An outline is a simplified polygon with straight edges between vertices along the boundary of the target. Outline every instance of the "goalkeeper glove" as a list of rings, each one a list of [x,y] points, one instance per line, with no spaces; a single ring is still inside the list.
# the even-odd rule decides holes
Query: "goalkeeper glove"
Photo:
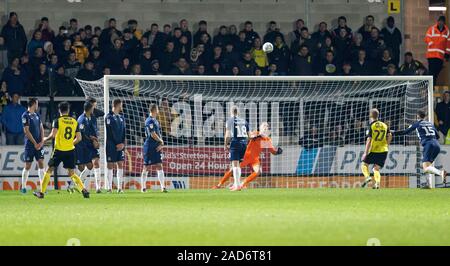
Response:
[[[283,153],[283,149],[280,147],[278,147],[276,154],[277,155],[281,155]]]

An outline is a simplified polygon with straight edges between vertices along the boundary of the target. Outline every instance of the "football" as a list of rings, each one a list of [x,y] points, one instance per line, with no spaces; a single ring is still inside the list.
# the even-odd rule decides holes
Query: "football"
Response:
[[[267,42],[265,43],[264,43],[263,47],[263,51],[266,53],[271,53],[273,51],[273,47],[272,43]]]

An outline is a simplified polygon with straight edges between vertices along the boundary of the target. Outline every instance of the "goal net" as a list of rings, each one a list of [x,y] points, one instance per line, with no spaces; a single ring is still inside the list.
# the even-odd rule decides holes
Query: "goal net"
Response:
[[[121,98],[124,104],[123,113],[126,125],[126,153],[124,187],[131,189],[140,189],[139,177],[143,168],[143,144],[145,140],[144,123],[149,114],[149,106],[153,103],[159,106],[160,113],[158,119],[161,125],[163,138],[165,142],[163,163],[168,188],[206,189],[216,185],[230,167],[229,154],[224,148],[225,121],[230,117],[230,108],[234,105],[238,106],[241,116],[248,121],[250,131],[257,131],[261,122],[269,122],[273,146],[284,149],[283,154],[276,156],[264,149],[260,157],[262,173],[250,184],[252,188],[359,187],[364,180],[360,168],[369,121],[368,115],[371,108],[379,109],[381,119],[393,130],[403,129],[415,121],[417,110],[427,111],[433,120],[432,79],[427,77],[228,77],[168,76],[107,76],[101,80],[92,82],[78,81],[86,95],[97,99],[99,108],[109,112],[113,98]],[[420,169],[421,155],[417,135],[394,137],[386,163],[382,171],[382,187],[416,187],[426,180]],[[148,187],[156,189],[158,185],[155,171],[149,173]],[[104,145],[104,122],[99,120],[101,141]],[[253,171],[246,166],[242,171],[242,181]],[[106,158],[102,147],[102,161]]]

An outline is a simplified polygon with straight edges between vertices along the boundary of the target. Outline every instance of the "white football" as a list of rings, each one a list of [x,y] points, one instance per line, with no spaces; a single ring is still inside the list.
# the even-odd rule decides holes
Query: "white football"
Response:
[[[262,48],[265,53],[271,53],[273,50],[274,49],[272,43],[268,42],[264,43],[264,44]]]

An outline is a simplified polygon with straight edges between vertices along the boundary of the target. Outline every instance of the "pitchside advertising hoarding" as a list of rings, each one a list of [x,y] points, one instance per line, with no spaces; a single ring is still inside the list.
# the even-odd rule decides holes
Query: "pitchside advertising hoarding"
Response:
[[[277,187],[356,187],[360,182],[359,178],[348,179],[348,176],[360,176],[360,160],[364,147],[360,145],[349,145],[341,147],[329,146],[313,149],[305,149],[299,146],[283,147],[284,151],[283,156],[273,156],[266,152],[261,155],[263,177],[260,186]],[[191,147],[173,146],[165,148],[164,157],[164,167],[168,181],[166,185],[173,189],[206,188],[200,185],[213,183],[229,169],[228,153],[221,147]],[[0,148],[0,190],[17,190],[20,186],[20,178],[24,163],[23,147],[5,146]],[[416,146],[410,146],[392,145],[386,163],[382,173],[392,176],[404,175],[408,179],[416,179],[418,155]],[[142,147],[128,147],[126,154],[125,171],[127,176],[125,183],[125,188],[140,189],[139,176],[143,165],[142,163]],[[435,163],[438,168],[444,167],[450,170],[450,146],[443,146],[439,157]],[[36,167],[32,169],[28,185],[32,189],[37,189]],[[57,171],[62,175],[59,179],[59,187],[65,189],[68,179],[65,175],[65,170],[61,168]],[[155,189],[159,186],[156,178],[150,176],[147,186]],[[51,155],[48,147],[45,151],[46,163]],[[407,186],[415,187],[415,183],[407,182],[401,182]],[[248,168],[243,171],[244,176],[251,170]],[[211,178],[212,182],[205,182],[204,178]],[[266,178],[263,174],[270,174]]]

